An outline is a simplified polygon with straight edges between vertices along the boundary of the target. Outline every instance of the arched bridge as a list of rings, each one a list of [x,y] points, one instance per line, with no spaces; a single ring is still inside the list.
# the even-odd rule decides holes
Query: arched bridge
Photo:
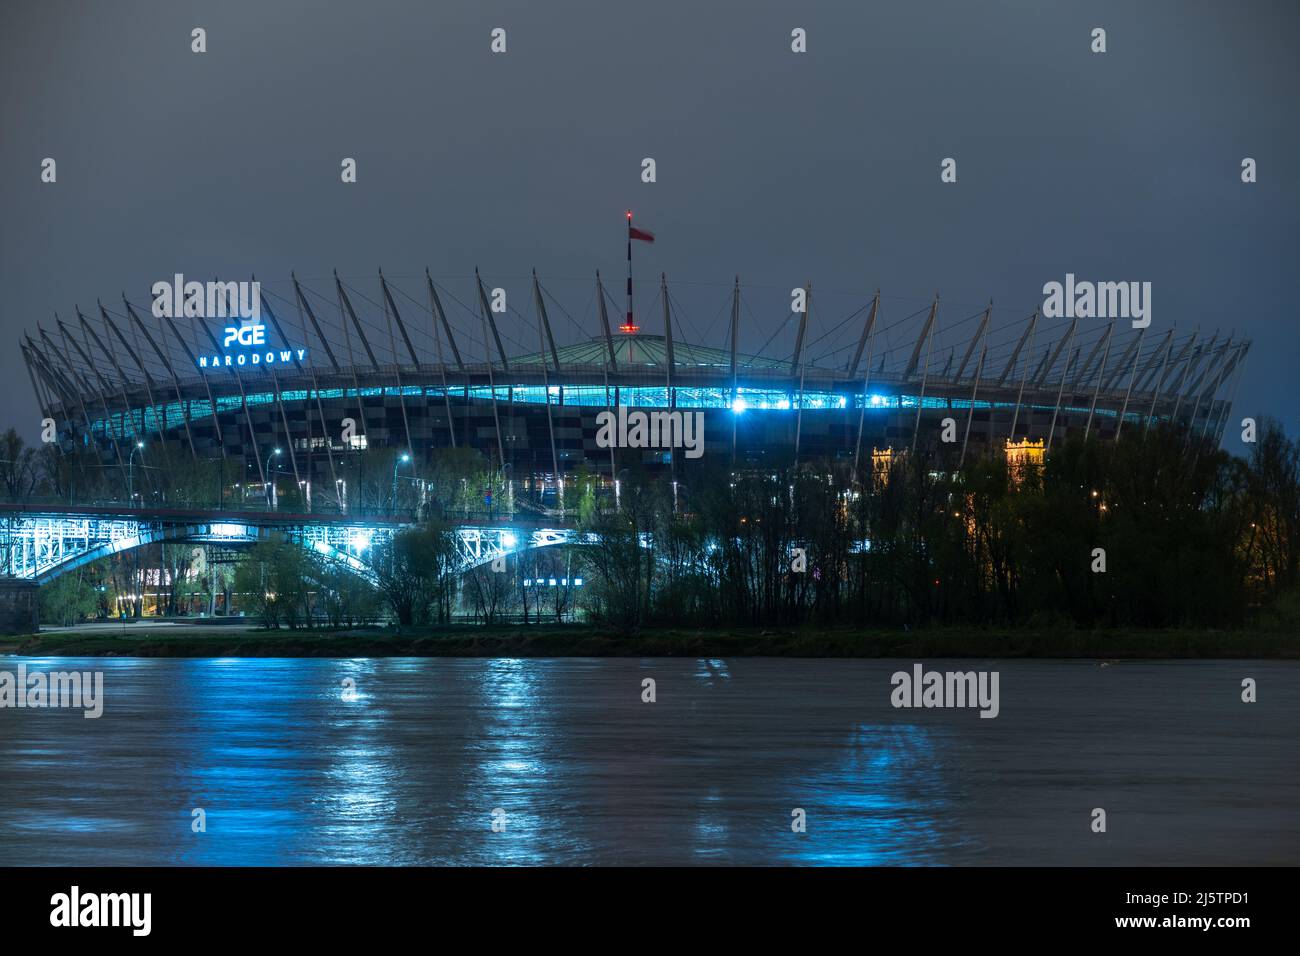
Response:
[[[153,543],[208,543],[240,546],[278,536],[337,562],[370,579],[373,548],[413,522],[405,518],[359,517],[273,512],[223,511],[111,506],[55,506],[0,504],[0,576],[42,584],[98,558]],[[520,519],[481,522],[466,521],[453,527],[459,560],[458,571],[463,572],[506,556],[537,548],[574,543],[588,543],[591,536],[548,520],[546,526]]]

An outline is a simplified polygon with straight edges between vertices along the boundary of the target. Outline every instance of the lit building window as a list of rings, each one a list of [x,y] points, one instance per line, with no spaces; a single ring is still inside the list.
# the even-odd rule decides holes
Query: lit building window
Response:
[[[1043,465],[1045,453],[1045,440],[1032,441],[1026,437],[1017,443],[1007,439],[1005,448],[1010,476],[1013,483],[1018,484],[1023,480],[1029,468],[1039,469]]]

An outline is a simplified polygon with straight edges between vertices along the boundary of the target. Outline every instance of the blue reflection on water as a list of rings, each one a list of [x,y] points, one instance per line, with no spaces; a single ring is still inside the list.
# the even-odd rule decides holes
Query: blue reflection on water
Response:
[[[727,680],[730,675],[726,662],[719,659],[697,659],[697,668],[695,672],[695,678],[707,682],[717,679]]]
[[[297,685],[291,662],[278,660],[251,662],[235,659],[187,661],[190,666],[174,669],[168,689],[185,705],[175,709],[169,726],[161,727],[156,745],[172,754],[166,785],[179,804],[172,809],[178,830],[173,852],[175,861],[203,865],[271,865],[292,860],[298,848],[299,822],[307,796],[303,775],[314,743],[304,732],[308,721],[298,694],[285,691]],[[206,832],[193,833],[191,810],[201,808],[206,814]]]
[[[76,862],[226,865],[472,863],[479,864],[725,862],[844,863],[923,859],[937,827],[926,815],[941,809],[941,780],[931,764],[935,742],[915,728],[863,726],[809,756],[803,751],[807,718],[764,707],[752,681],[736,680],[726,661],[348,660],[227,659],[170,661],[115,659],[90,662],[106,672],[106,715],[86,729],[53,712],[20,716],[0,747],[0,766],[13,786],[0,820],[0,862]],[[640,702],[640,674],[652,670],[660,679],[660,703]],[[809,810],[809,834],[790,834],[785,816],[794,804]],[[206,832],[192,832],[194,808],[205,811]],[[505,811],[503,832],[491,830],[495,808]]]
[[[299,864],[908,864],[1058,861],[1057,846],[1083,862],[1286,862],[1299,844],[1293,809],[1300,790],[1295,764],[1275,759],[1294,736],[1259,729],[1256,713],[1274,713],[1272,728],[1298,726],[1295,664],[1252,662],[1281,692],[1254,710],[1204,704],[1236,671],[1231,661],[1096,670],[1045,661],[1003,665],[1009,705],[995,722],[964,712],[898,711],[889,707],[889,662],[737,659],[536,659],[162,660],[120,658],[27,660],[28,668],[104,671],[104,717],[86,721],[79,710],[0,710],[0,865]],[[1103,785],[1145,817],[1144,843],[1117,848],[1061,829],[1062,815],[1076,812],[1081,787]],[[1253,787],[1245,801],[1233,766],[1248,768]],[[191,832],[192,809],[206,810],[206,833]],[[791,810],[806,811],[807,832],[791,832]],[[656,679],[657,702],[641,701],[644,677]],[[1214,808],[1215,838],[1205,838],[1204,806]],[[1143,735],[1115,736],[1135,715]],[[493,809],[505,811],[505,831],[492,832]],[[15,670],[22,658],[0,658],[0,669]]]
[[[891,865],[935,863],[954,838],[939,822],[949,817],[950,802],[942,768],[942,752],[950,743],[947,733],[909,724],[897,725],[858,725],[846,742],[842,754],[833,764],[801,778],[796,789],[811,795],[805,808],[808,815],[808,833],[781,854],[790,862],[844,865]]]
[[[541,845],[542,831],[547,823],[539,806],[539,793],[546,790],[550,773],[544,747],[548,734],[545,712],[544,665],[537,662],[515,659],[485,660],[477,683],[483,715],[481,738],[467,743],[466,753],[472,759],[461,816],[467,833],[482,833],[481,853],[474,862],[498,864],[537,864],[545,862]],[[494,812],[505,811],[496,820],[500,828],[493,830]]]

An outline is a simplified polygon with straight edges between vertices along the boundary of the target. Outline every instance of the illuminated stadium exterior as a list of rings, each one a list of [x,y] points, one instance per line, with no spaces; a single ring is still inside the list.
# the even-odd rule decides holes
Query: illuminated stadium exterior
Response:
[[[1119,431],[1173,418],[1217,443],[1249,345],[1244,339],[1132,328],[1128,320],[1084,319],[1052,323],[1035,313],[994,321],[991,306],[940,329],[938,300],[888,324],[878,292],[836,326],[838,349],[811,355],[818,307],[782,319],[794,346],[777,358],[740,351],[742,286],[725,291],[723,335],[713,345],[687,342],[666,282],[646,328],[630,334],[610,323],[612,301],[597,279],[585,322],[572,321],[577,342],[556,344],[551,317],[561,304],[533,277],[527,310],[498,310],[493,293],[475,276],[477,307],[466,305],[425,274],[413,296],[382,276],[368,294],[334,276],[327,296],[294,279],[278,295],[259,288],[260,318],[250,321],[160,316],[149,302],[104,306],[25,335],[21,346],[43,414],[54,421],[63,448],[94,448],[105,463],[122,463],[137,443],[164,444],[201,458],[243,462],[250,480],[264,481],[274,465],[284,477],[332,488],[340,462],[367,449],[390,448],[426,462],[440,448],[469,448],[544,494],[557,476],[584,470],[606,481],[628,467],[681,470],[693,463],[663,448],[602,448],[597,415],[614,407],[703,413],[705,460],[747,468],[830,461],[852,464],[875,449],[930,448],[940,442],[947,418],[965,455],[1004,449],[1009,439],[1051,442],[1086,432],[1108,441]],[[533,351],[507,349],[502,337],[538,343]]]

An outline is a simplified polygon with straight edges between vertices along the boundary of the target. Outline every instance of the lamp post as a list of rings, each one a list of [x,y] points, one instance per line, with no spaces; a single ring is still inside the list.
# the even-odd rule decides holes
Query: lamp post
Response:
[[[271,468],[271,477],[269,499],[270,506],[273,511],[278,509],[278,502],[277,479],[281,458],[282,450],[278,447],[273,450]]]
[[[137,452],[141,452],[144,448],[144,443],[138,441],[132,450],[128,462],[128,500],[129,504],[134,504],[133,477],[134,463],[134,459]]]
[[[393,469],[391,498],[392,504],[392,512],[396,514],[397,498],[397,471],[400,464],[409,462],[411,458],[410,454],[404,452],[395,460]]]
[[[503,464],[501,472],[503,483],[503,490],[506,498],[504,509],[506,514],[512,516],[514,511],[513,504],[513,461]],[[495,502],[492,511],[495,511]]]
[[[628,469],[624,468],[618,470],[614,475],[614,481],[615,503],[616,509],[621,509],[621,487],[622,483],[621,476],[626,474]]]

